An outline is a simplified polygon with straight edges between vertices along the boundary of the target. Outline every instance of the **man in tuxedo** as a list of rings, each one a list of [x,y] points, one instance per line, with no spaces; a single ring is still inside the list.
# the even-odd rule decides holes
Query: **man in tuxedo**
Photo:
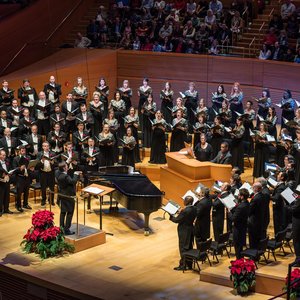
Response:
[[[202,242],[206,241],[210,236],[210,214],[212,203],[212,201],[209,196],[209,189],[205,187],[201,187],[200,190],[199,197],[199,201],[197,201],[194,205],[197,209],[197,217],[195,222],[194,229],[195,238],[197,238]]]
[[[212,200],[212,217],[214,236],[214,238],[218,243],[219,237],[222,233],[223,235],[224,228],[225,208],[223,204],[220,199],[220,198],[224,198],[228,196],[230,193],[231,187],[229,183],[228,182],[224,182],[221,187],[221,193],[213,196]]]
[[[18,142],[16,138],[11,136],[11,132],[10,128],[5,128],[4,130],[4,134],[3,138],[0,139],[0,148],[4,148],[3,149],[6,153],[6,157],[12,164],[12,161],[15,155],[15,151],[18,145]]]
[[[3,109],[1,109],[0,114],[0,137],[3,137],[4,132],[5,128],[11,128],[12,126],[12,122],[7,116],[7,111]]]
[[[42,91],[41,90],[38,97],[40,98],[36,101],[35,106],[36,104],[36,110],[35,110],[38,129],[39,134],[43,135],[47,135],[49,133],[50,129],[50,123],[51,103],[50,101],[46,99],[46,94]]]
[[[0,217],[1,217],[3,213],[12,214],[13,212],[9,210],[10,190],[10,176],[8,173],[10,169],[10,164],[8,160],[6,160],[6,153],[4,150],[0,150]]]
[[[72,93],[68,93],[66,97],[66,101],[63,102],[62,107],[62,113],[64,113],[66,117],[65,127],[65,131],[67,135],[70,135],[71,131],[72,133],[73,131],[76,126],[76,114],[78,113],[79,107],[78,103],[73,100],[73,96]]]
[[[58,169],[55,174],[58,185],[58,193],[59,191],[58,201],[61,209],[60,218],[60,225],[64,230],[65,235],[71,235],[76,233],[71,231],[70,230],[71,224],[75,206],[75,200],[68,197],[64,197],[63,195],[67,196],[71,196],[76,197],[76,184],[78,180],[78,175],[74,174],[71,177],[68,173],[68,166],[65,162],[61,162]]]
[[[74,148],[81,156],[81,154],[83,150],[86,146],[88,142],[88,137],[89,139],[90,135],[88,131],[84,129],[84,123],[81,123],[81,122],[77,124],[77,128],[78,130],[74,132],[73,130],[72,138],[72,142],[74,146]]]
[[[181,258],[179,262],[179,266],[174,268],[174,270],[183,270],[186,268],[190,268],[193,266],[183,266],[183,258],[182,254],[186,251],[192,249],[193,241],[193,228],[194,230],[193,224],[195,219],[197,215],[197,208],[192,205],[194,199],[190,196],[187,196],[184,200],[184,207],[177,216],[170,216],[171,221],[178,224],[177,231],[178,231],[179,247],[180,256]]]
[[[80,158],[77,152],[73,150],[73,146],[72,142],[66,142],[64,146],[65,150],[62,154],[61,157],[63,161],[65,161],[68,166],[69,174],[73,173],[74,171],[78,170],[80,159]]]
[[[247,189],[243,188],[239,190],[238,201],[238,203],[228,214],[229,219],[233,222],[233,241],[235,249],[236,258],[239,259],[241,258],[241,251],[243,250],[243,246],[246,245],[247,223],[250,207],[248,200],[249,196],[249,193]]]
[[[22,112],[23,112],[23,117],[20,119],[19,134],[21,138],[26,139],[26,136],[31,133],[31,125],[32,127],[35,123],[35,119],[34,118],[30,116],[30,112],[28,108],[24,108]]]
[[[267,180],[263,177],[261,177],[256,179],[256,182],[258,182],[262,185],[262,189],[263,199],[261,206],[263,218],[262,231],[262,239],[267,237],[267,230],[270,220],[270,211],[269,207],[270,201],[270,192],[267,186]]]
[[[55,80],[55,78],[52,74],[49,79],[49,83],[46,83],[43,90],[46,96],[46,99],[50,101],[53,105],[57,103],[59,103],[59,98],[62,93],[61,90],[61,85],[56,83]]]
[[[38,153],[37,158],[39,161],[36,166],[36,168],[40,173],[40,180],[42,197],[42,201],[41,203],[42,207],[46,205],[47,188],[48,188],[52,191],[54,191],[55,182],[55,178],[54,171],[56,163],[55,153],[50,151],[50,146],[48,142],[43,142],[42,147],[42,151]],[[54,196],[51,192],[48,200],[51,205],[55,205],[54,202]]]
[[[0,90],[0,106],[4,106],[3,107],[5,110],[11,105],[12,101],[14,98],[14,90],[11,89],[10,90],[8,81],[4,79],[2,82],[2,87]]]
[[[85,126],[85,130],[86,130],[91,133],[92,137],[94,135],[94,131],[93,133],[92,130],[94,127],[94,119],[93,115],[89,110],[88,112],[87,107],[85,103],[82,103],[80,106],[80,111],[76,116],[76,124],[81,123],[83,123]]]
[[[53,129],[55,130],[50,131],[47,137],[47,141],[49,142],[51,151],[55,152],[56,155],[63,152],[63,145],[66,143],[67,139],[65,133],[62,131],[59,123],[56,123]]]
[[[60,104],[58,103],[54,105],[54,113],[50,115],[50,124],[52,129],[56,123],[59,123],[61,127],[61,128],[64,132],[65,120],[66,116],[65,114],[61,112]]]
[[[32,182],[33,174],[32,170],[29,170],[28,167],[30,161],[30,157],[26,155],[26,150],[25,146],[20,146],[18,147],[19,153],[19,155],[14,158],[13,163],[13,169],[16,169],[16,188],[17,192],[16,199],[16,208],[19,212],[23,212],[23,208],[28,209],[33,209],[29,206],[28,202],[29,190],[31,182]],[[23,207],[22,209],[21,202],[21,197],[23,193]]]
[[[284,217],[284,200],[281,194],[286,188],[285,181],[286,183],[287,178],[287,174],[283,172],[279,172],[277,176],[277,184],[273,191],[271,198],[271,199],[273,203],[273,213],[274,231],[275,235],[280,231],[284,230],[284,220],[283,215]]]
[[[32,125],[31,129],[31,133],[26,137],[26,141],[28,144],[28,152],[31,158],[32,159],[36,159],[37,155],[41,150],[42,152],[42,136],[38,134],[38,129],[37,125]]]
[[[264,200],[264,196],[262,193],[262,186],[259,182],[255,182],[252,188],[254,193],[253,197],[250,202],[250,208],[248,222],[248,226],[249,240],[250,248],[254,249],[258,249],[259,242],[262,238],[262,230],[263,222],[264,214],[263,216],[264,211],[262,208]]]
[[[18,89],[18,97],[20,101],[20,103],[22,107],[26,107],[30,110],[30,114],[33,115],[35,101],[39,100],[38,99],[38,96],[36,91],[34,87],[31,87],[29,79],[24,79],[23,82],[23,86]]]
[[[211,162],[219,164],[231,164],[232,160],[232,156],[230,152],[229,151],[229,146],[227,142],[222,142],[221,146],[221,150],[219,151],[217,155]]]

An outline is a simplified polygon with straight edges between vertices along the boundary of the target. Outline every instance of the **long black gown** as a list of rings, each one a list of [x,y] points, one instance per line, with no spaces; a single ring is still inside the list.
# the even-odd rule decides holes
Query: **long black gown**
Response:
[[[110,131],[113,135],[116,142],[114,143],[113,150],[114,163],[118,163],[119,162],[119,158],[118,137],[118,131],[120,127],[118,122],[116,118],[110,119],[106,119],[108,118],[104,119],[103,124],[108,124],[110,128]]]
[[[226,93],[219,94],[216,92],[217,93],[213,93],[212,98],[212,109],[214,109],[217,113],[222,107],[222,103],[227,97]]]
[[[141,128],[143,131],[142,125],[143,127],[143,116],[141,112],[141,110],[144,104],[147,100],[149,95],[152,94],[152,88],[149,86],[148,85],[145,89],[144,86],[140,86],[138,90],[139,94],[138,112],[138,114],[141,124]]]
[[[140,162],[141,162],[139,147],[138,130],[133,124],[134,123],[139,125],[139,118],[138,116],[134,116],[132,117],[129,115],[128,115],[124,118],[124,122],[125,126],[127,123],[132,130],[132,133],[136,141],[136,144],[134,150],[135,163]]]
[[[105,87],[99,86],[97,88],[96,86],[96,91],[100,93],[100,100],[103,104],[104,108],[103,114],[103,118],[106,118],[108,114],[108,102],[109,90],[109,86],[103,86]]]
[[[196,118],[194,112],[197,108],[198,98],[198,92],[196,91],[190,92],[192,91],[188,90],[184,92],[185,98],[185,106],[187,109],[187,118],[189,130],[190,133],[192,133],[192,125],[194,125],[196,121]]]
[[[122,160],[122,165],[126,165],[130,166],[135,167],[134,150],[134,149],[136,142],[134,137],[133,136],[129,137],[124,135],[123,140],[129,147],[123,147]]]
[[[120,87],[119,90],[120,94],[121,92],[121,97],[124,102],[125,102],[126,112],[127,113],[129,113],[129,110],[132,105],[131,101],[132,93],[132,89],[130,88],[125,89],[124,87]]]
[[[170,124],[171,124],[173,118],[172,114],[173,100],[173,96],[174,92],[172,90],[168,91],[163,90],[160,92],[161,106],[161,111],[163,115],[166,122]]]
[[[148,104],[146,101],[143,106],[143,124],[142,129],[143,135],[143,147],[148,148],[152,147],[151,146],[152,140],[152,126],[151,121],[153,121],[155,116],[156,108],[156,103],[154,103]]]
[[[99,102],[100,103],[96,105],[93,100],[92,102],[91,100],[89,108],[94,118],[93,130],[92,130],[95,136],[98,136],[99,134],[102,130],[102,116],[104,109],[103,103]]]
[[[118,131],[117,130],[117,135],[118,139],[122,138],[123,137],[125,133],[124,120],[126,108],[125,106],[125,102],[121,99],[118,101],[113,99],[110,104],[112,109],[113,109],[114,113],[119,125],[120,125]],[[119,145],[119,142],[118,143]]]
[[[243,142],[245,130],[244,126],[239,126],[241,127],[236,127],[234,130],[234,135],[232,138],[232,145],[231,149],[232,159],[232,166],[235,167],[239,167],[242,173],[244,172],[244,147]]]
[[[241,114],[243,114],[244,111],[243,106],[242,99],[243,101],[243,94],[244,93],[240,92],[236,95],[236,94],[231,95],[230,102],[230,110],[233,112],[235,111]],[[232,113],[232,123],[235,124],[237,119],[238,115],[235,113]]]
[[[100,166],[113,166],[114,164],[114,153],[113,149],[114,147],[115,139],[112,133],[110,133],[105,137],[102,132],[99,135],[99,144],[100,156],[99,154],[100,162]],[[107,140],[110,140],[108,141],[113,142],[113,145],[107,145]]]
[[[212,154],[213,158],[217,156],[217,155],[220,150],[221,143],[223,142],[225,130],[224,129],[224,125],[217,125],[217,126],[212,128],[212,136],[210,144],[211,144],[213,153]]]
[[[253,173],[253,177],[257,178],[262,176],[264,175],[265,167],[265,162],[267,162],[269,161],[269,157],[268,144],[262,142],[258,139],[257,139],[255,144],[254,163]],[[266,137],[267,133],[262,134],[264,135],[260,135],[261,139],[265,141],[267,140]]]
[[[250,111],[244,111],[244,114],[248,116],[244,118],[244,125],[245,129],[244,138],[243,140],[248,143],[249,146],[248,151],[249,156],[251,156],[251,158],[254,154],[254,145],[253,140],[250,135],[250,130],[253,131],[254,129],[253,120],[254,122],[255,116],[255,112],[252,108]]]
[[[194,134],[194,150],[195,148],[198,144],[200,141],[200,135],[203,134],[207,134],[208,130],[208,128],[207,124],[200,124],[199,122],[195,122],[197,123],[193,126]]]
[[[85,105],[86,103],[86,99],[88,95],[88,91],[86,87],[83,87],[83,89],[78,88],[80,87],[74,86],[72,92],[74,99],[75,97],[75,102],[77,102],[79,106],[84,103]]]
[[[165,155],[166,149],[165,132],[161,127],[165,128],[166,127],[166,123],[164,119],[160,120],[154,119],[153,130],[152,142],[150,156],[150,163],[159,164],[164,164],[166,163],[166,159]]]
[[[181,118],[179,122],[177,118],[175,118],[172,123],[173,127],[170,145],[170,151],[172,152],[179,151],[185,147],[184,141],[185,143],[187,136],[187,134],[188,124],[186,119],[182,118]],[[182,130],[177,128],[179,125],[185,129],[187,130]]]

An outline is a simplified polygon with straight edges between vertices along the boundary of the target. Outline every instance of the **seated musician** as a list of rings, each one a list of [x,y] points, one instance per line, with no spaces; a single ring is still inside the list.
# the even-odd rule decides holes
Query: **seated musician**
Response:
[[[229,151],[229,146],[227,142],[222,142],[221,145],[221,149],[217,155],[211,162],[219,164],[231,164],[232,160],[232,156],[230,152]]]

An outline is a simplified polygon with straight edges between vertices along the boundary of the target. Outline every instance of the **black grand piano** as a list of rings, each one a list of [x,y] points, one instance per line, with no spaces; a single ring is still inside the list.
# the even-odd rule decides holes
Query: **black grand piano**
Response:
[[[148,177],[142,174],[130,173],[131,167],[127,166],[110,166],[108,167],[100,167],[98,172],[89,172],[86,174],[88,178],[89,184],[94,183],[109,186],[113,186],[115,190],[112,195],[111,202],[111,209],[112,207],[112,197],[118,203],[130,210],[134,210],[140,213],[143,213],[145,217],[145,235],[149,235],[149,217],[152,212],[156,211],[161,207],[163,194],[148,178]]]

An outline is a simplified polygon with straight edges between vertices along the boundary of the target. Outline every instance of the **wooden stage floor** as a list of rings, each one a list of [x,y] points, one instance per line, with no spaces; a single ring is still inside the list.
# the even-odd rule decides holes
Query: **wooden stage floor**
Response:
[[[199,273],[191,271],[182,272],[174,271],[173,267],[177,266],[179,257],[176,225],[167,219],[162,219],[164,212],[160,210],[150,215],[150,226],[154,233],[149,236],[144,236],[142,227],[143,221],[142,216],[122,209],[119,213],[111,214],[104,213],[103,228],[106,232],[113,233],[113,236],[107,235],[107,242],[102,245],[77,253],[58,258],[53,258],[42,261],[33,254],[27,255],[22,252],[19,246],[23,236],[30,225],[32,212],[40,209],[40,203],[34,204],[32,200],[33,211],[11,215],[3,215],[0,219],[0,265],[16,270],[53,284],[66,287],[82,293],[103,299],[210,299],[238,299],[229,280],[229,259],[224,256],[220,260],[220,264],[215,264],[211,267],[206,263],[202,265],[201,280],[199,282]],[[279,285],[276,290],[281,289],[281,283],[287,272],[287,263],[295,258],[287,256],[275,264],[267,266],[260,265],[257,274],[261,273],[279,277]],[[99,216],[94,212],[86,216],[86,225],[99,229]],[[252,299],[267,299],[271,296],[256,293],[247,298]],[[83,224],[83,202],[80,198],[79,205],[79,221]],[[56,205],[53,209],[55,213],[55,224],[59,223],[59,209]],[[97,209],[99,204],[98,199],[93,199],[92,208]],[[211,276],[218,275],[218,279],[212,281],[218,284],[210,284]],[[121,268],[118,272],[109,267],[116,266]],[[145,160],[141,165],[147,169],[147,164]],[[155,182],[159,187],[159,182]]]

